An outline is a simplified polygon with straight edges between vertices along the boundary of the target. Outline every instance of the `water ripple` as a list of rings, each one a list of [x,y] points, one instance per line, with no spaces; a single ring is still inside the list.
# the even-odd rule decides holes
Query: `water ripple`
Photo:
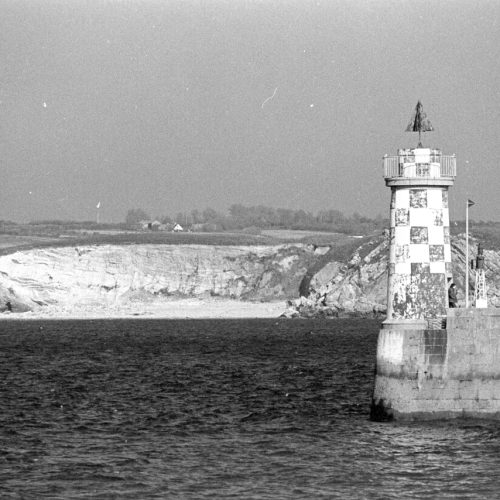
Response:
[[[458,498],[475,499],[495,497],[500,485],[500,430],[495,423],[470,421],[416,424],[381,424],[368,421],[378,326],[377,322],[354,320],[336,321],[216,320],[204,321],[117,320],[111,321],[49,321],[3,322],[0,337],[0,494],[1,498],[53,499],[84,498],[378,498],[411,499]]]

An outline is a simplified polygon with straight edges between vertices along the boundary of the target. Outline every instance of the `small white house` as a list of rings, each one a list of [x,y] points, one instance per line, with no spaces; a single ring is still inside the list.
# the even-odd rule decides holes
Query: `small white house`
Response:
[[[175,232],[183,232],[184,230],[182,226],[180,224],[176,223],[173,228],[172,231]]]

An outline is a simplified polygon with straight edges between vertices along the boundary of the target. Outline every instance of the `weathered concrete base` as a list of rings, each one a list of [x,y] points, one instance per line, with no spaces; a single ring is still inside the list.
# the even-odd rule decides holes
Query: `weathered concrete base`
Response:
[[[387,322],[379,333],[375,384],[370,418],[380,421],[386,420],[443,419],[465,417],[500,419],[500,309],[469,309],[449,309],[446,329],[430,330],[419,320],[413,325]]]

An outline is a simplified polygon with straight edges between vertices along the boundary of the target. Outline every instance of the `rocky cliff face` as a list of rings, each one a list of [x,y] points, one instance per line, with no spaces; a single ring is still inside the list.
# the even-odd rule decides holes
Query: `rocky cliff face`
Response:
[[[310,292],[308,296],[290,302],[287,315],[292,316],[298,315],[307,317],[320,315],[333,316],[344,313],[383,315],[386,311],[387,297],[387,271],[389,242],[387,233],[361,246],[356,250],[347,264],[334,261],[329,262],[312,277],[310,284]],[[484,250],[488,307],[500,307],[500,251]],[[459,288],[458,296],[460,305],[464,306],[465,288],[465,234],[452,238],[452,253],[453,279]],[[477,240],[471,239],[469,247],[469,259],[476,258]],[[469,277],[470,289],[469,296],[472,301],[475,278],[474,271],[471,271]]]
[[[173,296],[178,297],[221,297],[245,300],[282,300],[298,296],[300,282],[307,269],[318,258],[312,246],[294,245],[242,247],[214,246],[141,245],[117,246],[104,245],[100,246],[49,248],[18,252],[0,257],[0,308],[5,309],[5,303],[10,302],[15,311],[25,311],[49,305],[69,308],[83,305],[100,307],[130,301],[149,301],[157,297]]]
[[[359,246],[347,260],[333,248],[316,248],[310,245],[248,246],[161,245],[95,246],[34,249],[0,257],[0,310],[5,310],[8,301],[15,311],[25,311],[53,305],[68,310],[77,307],[108,307],[119,304],[148,302],[160,297],[219,297],[250,301],[266,301],[279,300],[288,301],[289,307],[287,314],[307,316],[318,315],[335,316],[341,313],[368,314],[384,314],[386,307],[388,240],[385,234]],[[500,252],[484,250],[489,306],[500,307]],[[464,298],[465,238],[461,236],[452,239],[452,256],[455,280],[459,289],[459,301]],[[471,244],[470,258],[475,257],[475,245]],[[475,283],[471,272],[470,283]]]
[[[310,317],[319,315],[336,316],[343,313],[363,315],[367,314],[374,315],[384,314],[386,309],[388,249],[389,241],[387,237],[382,236],[373,239],[357,248],[346,263],[332,260],[324,265],[310,280],[308,297],[304,296],[297,300],[290,301],[286,315]]]

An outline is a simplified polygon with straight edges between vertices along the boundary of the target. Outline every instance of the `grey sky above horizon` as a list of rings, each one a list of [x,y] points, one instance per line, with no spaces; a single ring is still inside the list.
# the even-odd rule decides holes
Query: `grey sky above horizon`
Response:
[[[404,132],[419,98],[436,131],[424,135],[424,146],[441,148],[445,154],[458,154],[458,178],[450,193],[451,218],[463,219],[467,197],[476,202],[469,215],[478,220],[499,220],[497,130],[500,116],[500,1],[420,1],[224,0],[105,1],[3,0],[0,6],[0,109],[1,115],[0,152],[0,219],[23,221],[46,219],[93,220],[100,200],[102,221],[123,221],[128,209],[140,207],[155,216],[211,207],[221,211],[236,203],[318,211],[330,208],[372,216],[389,214],[389,191],[382,178],[382,155],[396,153],[399,147],[416,147],[418,135]]]

